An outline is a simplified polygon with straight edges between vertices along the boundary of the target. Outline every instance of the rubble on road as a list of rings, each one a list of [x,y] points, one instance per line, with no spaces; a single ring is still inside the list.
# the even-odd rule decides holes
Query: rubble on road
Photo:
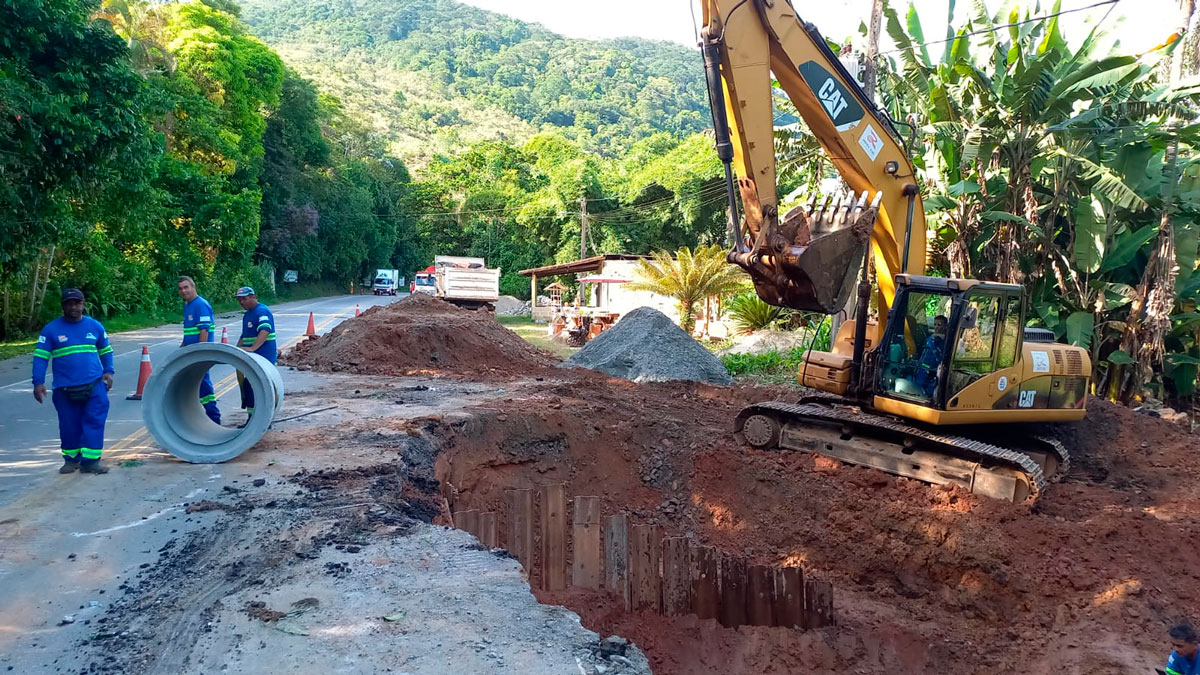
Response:
[[[626,314],[612,327],[594,338],[565,362],[566,366],[587,368],[605,373],[611,376],[638,382],[685,380],[721,385],[729,385],[732,379],[721,361],[673,322],[670,318],[653,308],[641,307]]]

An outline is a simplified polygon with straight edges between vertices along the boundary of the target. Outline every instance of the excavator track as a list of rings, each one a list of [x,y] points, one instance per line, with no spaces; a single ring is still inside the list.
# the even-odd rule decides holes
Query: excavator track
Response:
[[[784,448],[816,453],[853,464],[873,467],[889,473],[930,483],[958,485],[974,493],[1016,503],[1033,502],[1049,478],[1043,467],[1050,469],[1050,479],[1056,479],[1065,473],[1070,458],[1064,446],[1054,439],[1035,437],[1030,439],[1040,457],[1001,447],[977,439],[939,433],[884,415],[868,411],[840,399],[808,397],[797,403],[774,401],[760,403],[743,409],[735,421],[735,437],[756,448]]]

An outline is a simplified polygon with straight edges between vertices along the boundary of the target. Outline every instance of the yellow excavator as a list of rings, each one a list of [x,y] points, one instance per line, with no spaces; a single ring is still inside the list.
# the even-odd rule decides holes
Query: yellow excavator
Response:
[[[748,272],[761,299],[773,305],[834,315],[856,297],[855,318],[840,327],[829,351],[807,350],[799,376],[800,384],[820,392],[793,402],[767,401],[744,408],[734,423],[737,439],[753,447],[808,451],[933,484],[956,484],[984,496],[1015,502],[1034,500],[1045,483],[1064,475],[1070,457],[1060,442],[1037,433],[1035,423],[1076,421],[1084,418],[1091,363],[1086,350],[1055,342],[1052,332],[1026,327],[1024,293],[1020,285],[924,276],[927,228],[917,179],[902,139],[888,116],[874,105],[813,26],[803,21],[789,0],[703,0],[702,44],[718,155],[723,163],[735,243],[727,258]],[[772,74],[852,192],[841,197],[814,200],[779,216],[777,195]],[[879,321],[870,320],[869,249],[872,255]]]

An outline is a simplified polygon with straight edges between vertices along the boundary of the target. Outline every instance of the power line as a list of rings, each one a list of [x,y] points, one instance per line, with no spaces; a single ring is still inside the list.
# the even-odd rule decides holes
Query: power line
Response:
[[[1035,17],[1012,23],[1000,25],[963,34],[950,38],[925,42],[883,52],[880,52],[879,56],[918,49],[926,46],[953,42],[959,39],[995,32],[1008,28],[1015,27],[1064,15],[1087,10],[1103,6],[1116,4],[1121,0],[1104,0],[1099,2],[1086,6]]]

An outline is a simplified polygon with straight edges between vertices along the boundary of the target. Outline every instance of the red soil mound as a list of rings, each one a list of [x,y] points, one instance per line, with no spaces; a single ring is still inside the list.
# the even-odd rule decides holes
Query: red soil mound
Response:
[[[428,295],[415,294],[397,303],[370,308],[358,317],[344,321],[326,335],[300,343],[280,359],[281,364],[324,371],[379,375],[450,374],[473,376],[526,374],[552,367],[556,362],[553,356],[536,348],[496,322],[488,312],[465,310]]]

